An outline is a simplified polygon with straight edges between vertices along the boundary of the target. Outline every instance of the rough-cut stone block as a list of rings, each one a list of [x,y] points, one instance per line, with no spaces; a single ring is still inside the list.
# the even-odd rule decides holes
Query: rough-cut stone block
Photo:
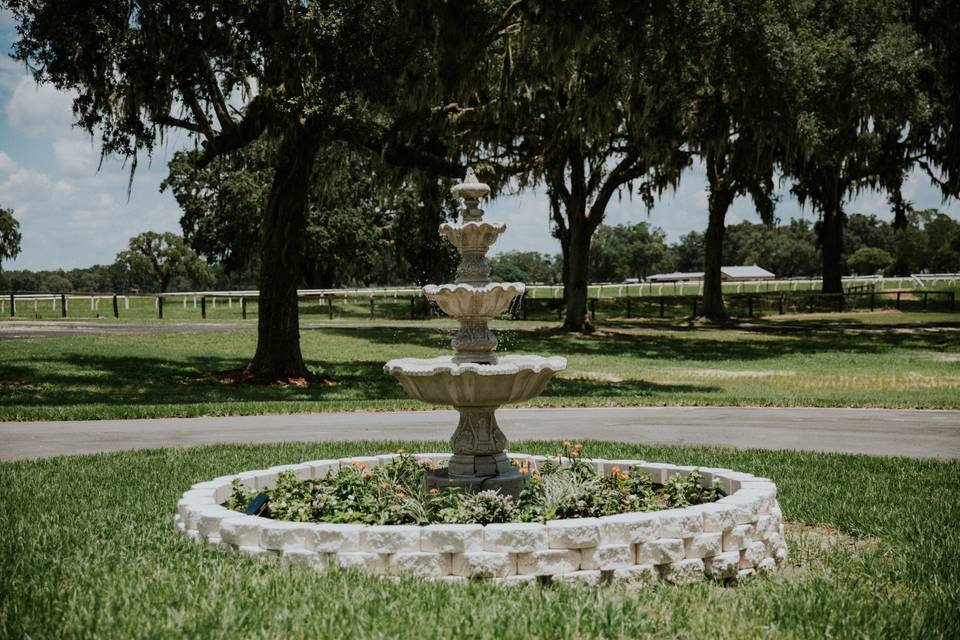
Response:
[[[734,527],[736,523],[735,514],[736,508],[730,505],[715,503],[708,503],[690,507],[690,509],[701,514],[703,522],[703,531],[707,533],[712,532],[720,532]]]
[[[672,584],[683,584],[700,580],[704,577],[704,562],[700,559],[686,559],[680,561],[659,565],[657,568],[662,579]]]
[[[382,554],[391,553],[420,551],[421,547],[420,539],[421,535],[420,527],[411,525],[384,525],[366,527],[365,538],[362,542],[364,551]]]
[[[742,489],[735,494],[735,497],[752,500],[752,513],[757,516],[769,514],[772,509],[775,498],[766,492],[749,489]]]
[[[312,479],[322,479],[326,477],[327,473],[338,466],[338,460],[327,459],[325,460],[315,460],[302,463],[310,468]]]
[[[456,575],[472,578],[479,578],[502,577],[516,574],[516,560],[514,556],[508,553],[490,552],[466,552],[452,555],[452,573]]]
[[[757,537],[762,539],[766,533],[770,531],[772,519],[769,515],[758,515],[754,525]]]
[[[548,548],[546,525],[536,523],[499,523],[487,525],[483,528],[483,543],[485,551],[499,552],[522,553]]]
[[[525,586],[535,584],[537,583],[537,576],[533,575],[516,575],[512,576],[508,576],[499,578],[494,578],[493,580],[497,585],[504,586]]]
[[[620,545],[605,545],[583,549],[580,568],[586,570],[609,570],[631,566],[635,564],[636,552],[633,544],[624,544]]]
[[[438,580],[446,583],[463,584],[469,584],[470,580],[468,578],[461,576],[448,575],[439,577]]]
[[[306,547],[315,551],[325,553],[361,551],[363,539],[367,526],[358,524],[328,523],[317,523],[309,526],[306,533]]]
[[[304,523],[281,521],[268,521],[262,525],[260,543],[263,548],[277,551],[293,549],[301,549],[306,548],[306,535],[311,525]]]
[[[716,555],[722,551],[722,532],[712,532],[710,533],[705,533],[684,539],[685,552],[686,558],[704,558]]]
[[[601,571],[597,570],[581,570],[563,574],[557,574],[553,576],[553,582],[575,585],[583,585],[594,586],[600,584],[602,577]]]
[[[601,544],[625,544],[646,542],[659,537],[659,519],[656,513],[634,512],[606,516],[599,518],[600,522]]]
[[[746,524],[754,521],[758,506],[757,501],[747,496],[734,495],[723,498],[716,503],[718,504],[731,505],[734,509],[734,516],[736,524]]]
[[[338,566],[345,569],[356,569],[373,573],[382,573],[386,564],[384,558],[380,554],[364,552],[347,552],[345,553],[339,553],[331,556],[332,561]]]
[[[724,552],[744,549],[748,547],[753,540],[752,539],[754,528],[752,524],[742,524],[736,526],[729,530],[723,532],[722,541],[722,549]]]
[[[528,553],[517,554],[517,573],[525,575],[551,575],[576,571],[581,567],[581,551],[574,549],[548,549],[546,550],[538,550]]]
[[[777,566],[774,558],[768,557],[761,560],[756,566],[756,571],[760,574],[767,575],[771,574],[776,570]]]
[[[650,563],[658,565],[675,562],[685,559],[685,552],[683,540],[678,538],[673,539],[665,538],[660,539],[641,544],[637,546],[637,564],[646,564]]]
[[[774,550],[773,555],[775,561],[778,567],[782,567],[786,564],[788,557],[788,550],[786,544],[781,544]]]
[[[200,518],[203,512],[216,506],[212,502],[206,503],[201,503],[191,502],[185,504],[180,507],[180,513],[185,526],[187,530],[196,531],[199,525]]]
[[[672,465],[657,463],[645,463],[635,465],[641,470],[649,475],[654,483],[659,484],[664,484],[667,479],[667,472],[672,469]]]
[[[276,557],[278,552],[265,549],[258,545],[249,545],[247,546],[241,546],[237,547],[237,551],[240,553],[248,556],[267,559]]]
[[[740,560],[740,551],[728,551],[704,559],[705,571],[708,576],[717,579],[724,579],[736,577]]]
[[[615,569],[613,573],[613,581],[627,585],[637,586],[654,583],[658,578],[658,572],[653,564],[639,564],[626,567]]]
[[[212,537],[220,538],[220,534],[219,530],[220,524],[224,519],[234,516],[237,512],[221,507],[208,507],[200,512],[197,522],[197,529],[202,536],[209,539]]]
[[[703,532],[703,519],[701,513],[688,508],[672,509],[659,513],[659,536],[666,538],[688,538]]]
[[[446,553],[424,552],[403,552],[390,555],[390,572],[397,574],[404,574],[422,577],[436,577],[449,575],[451,571],[451,562],[450,555]]]
[[[739,566],[743,569],[756,567],[766,556],[766,552],[765,545],[761,542],[756,541],[751,543],[748,547],[740,552],[740,562]]]
[[[553,548],[561,548],[578,549],[596,546],[600,544],[600,520],[596,518],[581,518],[576,519],[547,521],[546,526],[549,546]]]
[[[475,524],[438,524],[421,527],[421,550],[427,552],[458,553],[469,551],[482,551],[484,547],[484,526]]]
[[[237,514],[228,518],[224,518],[220,524],[220,533],[221,539],[229,543],[238,547],[249,546],[258,546],[260,540],[262,525],[264,518]]]
[[[755,575],[755,569],[751,568],[742,569],[737,572],[737,580],[739,581],[750,577]]]
[[[281,554],[281,559],[285,562],[321,570],[326,566],[326,560],[327,554],[319,554],[313,551],[305,549],[290,549],[284,550]]]

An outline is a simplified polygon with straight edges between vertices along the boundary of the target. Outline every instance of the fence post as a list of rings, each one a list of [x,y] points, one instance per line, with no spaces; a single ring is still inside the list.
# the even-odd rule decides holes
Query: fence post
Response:
[[[416,298],[415,296],[411,296],[410,301],[410,319],[413,320],[415,319],[415,302]]]
[[[753,298],[749,295],[747,299],[748,303],[748,317],[753,317]]]
[[[901,305],[901,291],[897,291],[896,294],[896,309],[899,310]]]
[[[333,298],[332,294],[327,298],[328,308],[328,319],[333,320],[334,315]]]
[[[67,302],[65,294],[61,293],[61,317],[66,318],[68,314]]]
[[[781,293],[779,297],[779,314],[782,315],[784,314],[784,295]]]
[[[697,306],[698,298],[694,296],[693,301],[693,306],[692,310],[693,316],[695,319],[697,315]]]
[[[15,295],[12,291],[10,294],[10,315],[11,317],[15,317]]]
[[[596,300],[595,298],[590,300],[591,320],[594,321],[596,320]]]
[[[923,295],[923,310],[925,311],[927,310],[928,292],[924,290]]]
[[[206,310],[206,298],[205,296],[201,296],[200,301],[201,313],[201,317],[202,319],[206,319],[207,315]]]
[[[875,309],[875,293],[873,289],[871,289],[870,292],[870,310],[872,313]]]
[[[632,313],[631,304],[631,298],[627,296],[626,303],[626,316],[628,319],[631,318]]]
[[[522,318],[525,322],[527,319],[527,313],[526,294],[523,294],[520,298],[520,302],[522,314]]]
[[[115,293],[112,297],[112,302],[113,314],[115,318],[119,318],[118,296]]]
[[[163,302],[164,300],[162,296],[158,296],[157,300],[158,316],[159,319],[163,319]]]
[[[955,311],[956,292],[951,290],[949,293],[950,303],[950,311],[953,312]]]
[[[371,297],[369,301],[370,311],[370,320],[373,320],[375,317],[375,301],[373,297]]]
[[[664,318],[664,301],[663,296],[659,297],[659,316],[660,318]]]
[[[241,297],[240,302],[242,319],[245,320],[247,319],[247,303],[245,297]]]
[[[837,293],[837,311],[841,313],[844,309],[844,295],[843,293],[839,293],[838,295]]]

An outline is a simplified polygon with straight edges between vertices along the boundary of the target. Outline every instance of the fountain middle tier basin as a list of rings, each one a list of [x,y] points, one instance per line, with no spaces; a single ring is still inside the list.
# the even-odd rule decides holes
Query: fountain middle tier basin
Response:
[[[428,299],[437,303],[446,315],[457,318],[473,317],[486,318],[494,318],[507,310],[514,299],[524,293],[526,286],[522,283],[490,283],[483,286],[464,284],[426,285],[423,289],[424,294]]]
[[[463,251],[484,251],[494,244],[500,236],[506,229],[506,224],[500,223],[471,221],[460,224],[443,223],[439,228],[441,236],[445,236],[459,249]]]
[[[499,357],[496,363],[488,364],[457,362],[450,356],[427,359],[405,358],[392,360],[386,363],[384,371],[398,379],[407,393],[418,400],[438,405],[462,407],[492,407],[525,401],[541,394],[549,380],[558,372],[566,368],[566,359],[558,356],[545,357],[534,355],[508,355]]]

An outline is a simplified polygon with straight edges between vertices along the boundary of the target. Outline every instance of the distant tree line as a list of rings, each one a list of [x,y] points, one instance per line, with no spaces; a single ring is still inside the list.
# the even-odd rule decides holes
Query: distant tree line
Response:
[[[915,273],[960,273],[960,222],[936,210],[908,211],[905,225],[901,230],[874,215],[857,213],[848,215],[841,269],[844,275],[870,275],[905,276]],[[644,222],[633,225],[600,226],[591,249],[590,282],[622,282],[628,279],[643,279],[653,274],[676,271],[699,272],[703,270],[704,232],[691,231],[674,244],[667,244],[663,231]],[[785,224],[740,223],[727,227],[724,238],[723,253],[725,265],[758,265],[783,278],[798,277],[814,278],[820,275],[821,259],[817,234],[812,223],[806,220],[791,220]],[[498,254],[491,261],[495,277],[503,280],[554,284],[562,282],[562,256],[515,251]]]

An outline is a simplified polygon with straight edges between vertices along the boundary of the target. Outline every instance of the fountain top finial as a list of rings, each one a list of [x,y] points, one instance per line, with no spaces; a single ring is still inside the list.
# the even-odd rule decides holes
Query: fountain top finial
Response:
[[[461,212],[464,221],[478,221],[482,219],[483,211],[478,208],[479,200],[490,194],[490,188],[486,183],[479,182],[472,167],[468,167],[463,181],[451,188],[451,193],[456,197],[461,198],[464,202],[465,207]]]

